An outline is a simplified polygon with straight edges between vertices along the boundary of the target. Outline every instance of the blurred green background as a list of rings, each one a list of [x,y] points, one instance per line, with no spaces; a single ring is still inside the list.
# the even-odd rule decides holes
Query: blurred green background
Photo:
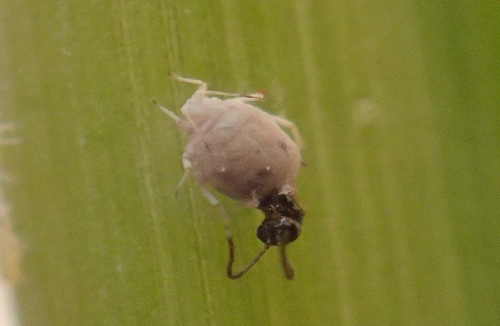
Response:
[[[3,168],[13,180],[6,189],[17,233],[25,244],[23,268],[26,279],[17,287],[21,325],[500,325],[500,1],[479,1],[180,1],[56,1],[0,0],[0,112],[2,121],[14,122],[21,144],[2,149]],[[216,211],[206,202],[191,179],[175,200],[173,191],[182,174],[181,156],[186,139],[171,121],[150,103],[151,96],[176,112],[196,88],[170,80],[169,71],[207,81],[213,90],[247,93],[265,89],[268,100],[258,103],[268,111],[296,122],[306,142],[304,157],[309,166],[303,169],[299,182],[299,197],[306,213],[302,237],[288,248],[298,276],[291,282],[284,279],[276,250],[272,250],[248,275],[235,282],[224,276],[227,253],[223,225]],[[254,233],[263,215],[223,198],[224,205],[232,217],[239,267],[250,260],[262,246]]]

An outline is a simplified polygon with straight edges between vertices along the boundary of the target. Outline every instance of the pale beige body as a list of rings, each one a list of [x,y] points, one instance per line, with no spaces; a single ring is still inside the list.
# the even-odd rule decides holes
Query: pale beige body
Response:
[[[159,108],[176,121],[180,128],[184,130],[189,138],[182,160],[185,172],[177,187],[176,192],[191,172],[199,184],[202,192],[212,205],[217,208],[224,222],[229,249],[229,259],[227,267],[228,278],[236,279],[247,273],[270,247],[279,245],[285,276],[289,279],[293,279],[295,273],[286,255],[285,246],[296,239],[300,233],[301,222],[304,214],[293,197],[296,181],[302,161],[300,151],[303,143],[295,126],[292,122],[277,116],[271,115],[248,103],[262,98],[262,93],[245,96],[214,91],[208,91],[206,83],[197,80],[174,76],[176,80],[198,85],[198,89],[180,110],[186,119],[179,118],[171,111],[156,104]],[[257,236],[266,246],[238,273],[233,272],[235,245],[230,229],[230,219],[223,207],[214,195],[206,188],[207,184],[224,195],[250,206],[256,207],[264,212],[265,218],[257,230]],[[295,141],[279,127],[290,128]],[[220,95],[234,98],[221,99],[207,95]]]
[[[293,140],[281,129],[271,115],[243,101],[239,98],[221,100],[217,98],[209,98],[198,92],[186,102],[181,111],[188,119],[188,123],[184,124],[189,140],[183,157],[190,161],[195,178],[201,184],[208,184],[224,195],[252,206],[257,206],[261,198],[266,195],[274,189],[294,189],[300,166],[301,159],[300,150]]]
[[[183,163],[188,173],[190,169],[200,186],[209,185],[221,193],[247,205],[256,207],[264,196],[274,190],[293,194],[301,163],[300,148],[280,126],[290,127],[298,143],[302,142],[293,124],[287,120],[267,113],[247,102],[259,99],[253,96],[222,99],[206,96],[211,94],[234,95],[224,93],[207,91],[206,84],[200,81],[177,77],[177,80],[198,84],[199,88],[180,110],[187,120],[178,118],[171,111],[161,108],[168,114],[175,119],[177,123],[187,134],[189,138],[183,157]]]

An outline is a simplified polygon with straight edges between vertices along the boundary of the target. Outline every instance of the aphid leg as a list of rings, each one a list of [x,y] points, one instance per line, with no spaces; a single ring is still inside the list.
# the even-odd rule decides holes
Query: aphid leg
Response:
[[[254,101],[263,99],[264,97],[262,93],[256,93],[247,95],[236,93],[231,93],[219,91],[207,90],[207,84],[200,80],[183,77],[179,76],[175,74],[171,74],[172,78],[180,82],[191,83],[189,84],[199,85],[198,91],[205,95],[214,95],[230,97],[236,97],[244,101]]]
[[[180,124],[183,120],[173,113],[173,112],[162,106],[157,103],[156,99],[153,98],[152,100],[155,105],[161,110],[169,116],[178,124]]]
[[[292,133],[294,140],[299,148],[299,149],[303,149],[304,147],[304,142],[297,129],[296,125],[292,122],[288,120],[278,116],[272,115],[273,118],[277,124],[281,126],[289,129]]]
[[[185,171],[181,179],[175,189],[175,197],[177,197],[180,188],[185,182],[191,171],[192,167],[191,163],[187,158],[183,158],[182,160],[184,169]]]
[[[230,228],[230,220],[225,210],[221,204],[211,192],[203,186],[200,185],[203,194],[213,206],[217,208],[222,218],[225,225],[226,231],[226,238],[228,243],[229,251],[229,258],[227,266],[227,276],[231,279],[237,279],[247,273],[266,252],[269,249],[270,245],[266,244],[264,248],[255,256],[253,260],[238,273],[233,273],[233,267],[235,256],[235,247],[234,242]]]
[[[203,194],[207,199],[209,201],[211,205],[217,208],[222,218],[226,228],[226,237],[231,238],[232,238],[232,235],[230,229],[230,221],[229,217],[221,204],[218,200],[208,189],[201,185],[200,186]]]
[[[188,121],[184,120],[185,119],[180,118],[171,111],[164,107],[158,104],[154,98],[152,100],[155,105],[166,114],[173,119],[180,128],[186,132],[191,128],[194,128],[196,131],[196,128],[189,117],[187,115]]]
[[[207,84],[204,82],[200,80],[183,77],[179,76],[175,74],[171,74],[172,78],[180,82],[188,83],[196,85],[198,85],[198,92],[200,92],[204,95],[206,95],[207,91]]]

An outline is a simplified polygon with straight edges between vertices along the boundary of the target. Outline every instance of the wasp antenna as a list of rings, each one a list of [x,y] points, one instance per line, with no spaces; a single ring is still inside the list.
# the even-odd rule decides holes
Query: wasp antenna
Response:
[[[270,246],[266,244],[262,250],[258,253],[250,263],[239,272],[237,273],[233,273],[232,267],[233,269],[235,247],[234,242],[231,236],[228,236],[227,239],[229,247],[229,259],[227,267],[227,276],[231,279],[237,279],[246,274],[268,250]]]
[[[295,271],[293,267],[289,261],[287,257],[286,250],[286,244],[280,245],[281,260],[284,272],[287,279],[291,280],[293,279],[295,275]]]

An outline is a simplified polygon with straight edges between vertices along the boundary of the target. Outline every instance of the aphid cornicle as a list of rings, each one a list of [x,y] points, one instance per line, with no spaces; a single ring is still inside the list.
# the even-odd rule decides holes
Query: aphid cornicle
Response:
[[[184,119],[178,117],[171,111],[155,103],[163,111],[173,119],[189,138],[182,160],[185,172],[178,185],[176,191],[185,181],[189,174],[193,174],[203,193],[210,203],[218,209],[226,226],[226,236],[229,247],[229,259],[227,267],[228,278],[236,279],[242,276],[257,262],[270,246],[279,246],[286,278],[293,279],[295,272],[287,258],[285,249],[287,244],[297,239],[301,232],[301,224],[304,213],[294,197],[297,178],[302,160],[300,152],[303,142],[294,124],[288,120],[267,113],[247,102],[262,99],[262,94],[243,95],[208,90],[205,82],[173,75],[177,81],[198,85],[198,88],[181,109]],[[207,185],[223,194],[246,205],[260,209],[266,217],[257,230],[257,236],[265,245],[259,254],[245,267],[239,273],[233,273],[234,254],[235,248],[229,225],[229,217],[216,197],[208,190]],[[281,127],[289,128],[295,140],[290,137]],[[228,97],[224,99],[208,96],[218,95]]]

